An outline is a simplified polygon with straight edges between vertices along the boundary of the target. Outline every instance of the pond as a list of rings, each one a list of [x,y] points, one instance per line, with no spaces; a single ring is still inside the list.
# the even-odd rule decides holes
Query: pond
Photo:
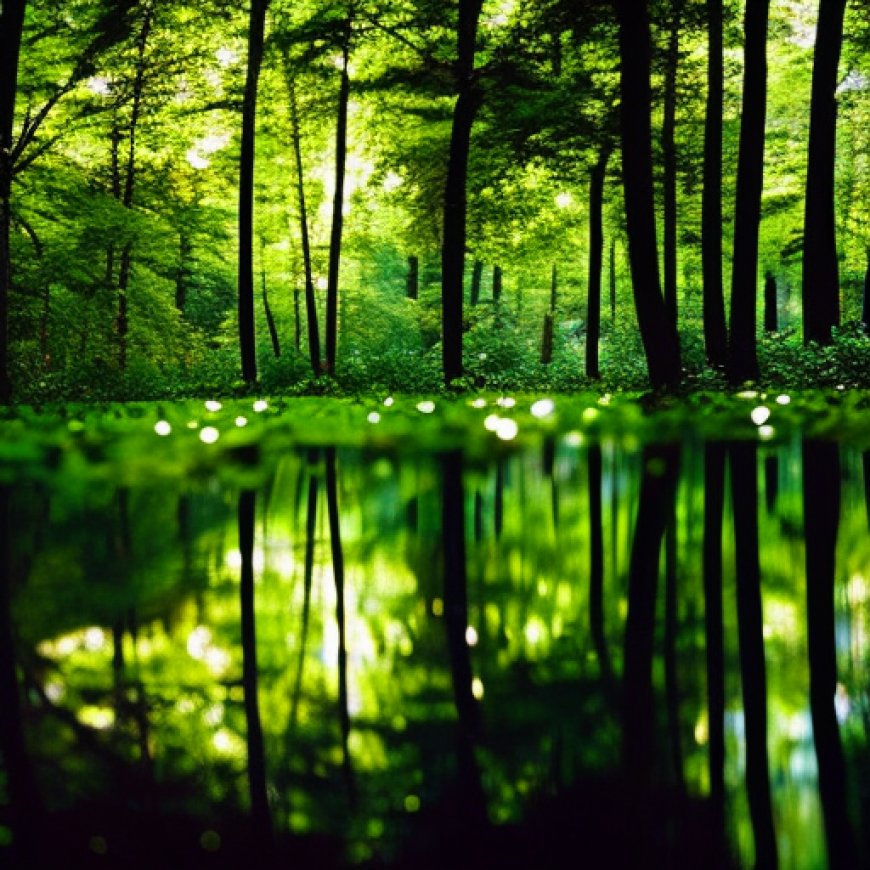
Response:
[[[866,867],[870,824],[870,401],[866,395],[792,397],[748,393],[657,407],[612,398],[355,402],[301,401],[9,411],[0,423],[0,723],[0,861],[4,866],[149,867],[311,866],[502,867]]]

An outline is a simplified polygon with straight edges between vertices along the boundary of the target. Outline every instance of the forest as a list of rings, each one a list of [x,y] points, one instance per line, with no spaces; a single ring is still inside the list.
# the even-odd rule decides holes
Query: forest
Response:
[[[160,398],[269,391],[292,395],[452,389],[723,388],[748,382],[795,387],[868,387],[867,286],[870,276],[870,72],[870,10],[864,0],[457,0],[325,0],[318,2],[196,0],[3,0],[0,12],[0,397],[4,402]]]

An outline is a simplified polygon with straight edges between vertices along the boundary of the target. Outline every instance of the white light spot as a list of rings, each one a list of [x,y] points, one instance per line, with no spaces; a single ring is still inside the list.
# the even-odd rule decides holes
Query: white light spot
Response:
[[[738,392],[737,395],[738,398],[747,399],[754,399],[758,397],[758,391],[754,390],[743,390],[745,391]]]
[[[501,407],[507,409],[513,408],[516,404],[516,400],[511,397],[502,397],[497,400],[497,404]]]
[[[482,681],[479,677],[474,677],[472,681],[472,694],[476,700],[481,700],[484,696],[484,685]]]
[[[229,48],[224,47],[219,49],[215,52],[215,56],[222,67],[226,67],[236,62],[239,57],[235,51]]]
[[[165,420],[159,420],[154,426],[154,430],[157,435],[163,437],[167,436],[172,432],[172,428],[169,422]]]
[[[466,642],[470,647],[477,645],[479,638],[477,630],[472,626],[468,626],[466,630],[465,636]]]
[[[319,290],[326,290],[328,287],[328,281],[326,277],[321,277],[316,278],[316,288]]]
[[[247,426],[248,422],[247,418],[243,416],[237,416],[234,422],[236,427],[241,428]]]
[[[389,396],[384,399],[383,404],[386,407],[392,407],[394,404],[394,398],[391,396]]]
[[[505,441],[513,440],[518,435],[518,424],[513,419],[507,418],[501,418],[495,431],[498,438]]]
[[[780,394],[782,395],[777,396],[775,400],[778,405],[785,406],[791,403],[791,397],[785,394]]]
[[[111,91],[111,87],[107,78],[100,76],[94,76],[87,80],[87,88],[93,93],[100,96],[107,96]]]
[[[85,631],[84,645],[87,650],[92,652],[100,650],[105,645],[105,633],[100,627],[91,627]]]
[[[419,412],[425,414],[430,414],[434,412],[435,408],[435,403],[429,400],[425,400],[418,403],[416,407]]]
[[[204,405],[207,411],[212,412],[216,412],[220,411],[222,407],[222,403],[218,401],[214,400],[209,400],[204,403]]]
[[[552,399],[542,399],[533,403],[530,410],[532,415],[537,418],[543,418],[548,416],[554,412],[555,405]]]
[[[484,426],[487,431],[494,432],[498,429],[499,424],[502,418],[496,414],[489,414],[484,421]]]
[[[48,699],[54,703],[56,703],[61,700],[65,692],[63,685],[58,682],[49,682],[44,688],[45,694]]]
[[[205,626],[198,626],[192,630],[188,637],[186,645],[187,651],[190,656],[195,659],[200,660],[204,659],[208,647],[211,641],[212,635],[210,629]]]
[[[253,404],[253,410],[257,413],[261,413],[268,409],[268,404],[265,400],[259,399],[261,400],[256,400]]]
[[[210,165],[210,160],[195,148],[191,148],[186,152],[185,156],[188,163],[193,169],[200,170],[207,169]]]
[[[767,422],[771,415],[770,409],[765,406],[756,406],[751,412],[750,416],[753,422],[758,426],[760,426]]]
[[[214,444],[219,439],[220,435],[219,431],[215,427],[207,426],[199,432],[199,437],[202,442],[206,444]]]
[[[471,402],[471,406],[477,409],[481,409],[486,407],[487,403],[485,399],[481,398],[476,398]]]
[[[222,729],[215,733],[212,742],[216,750],[225,754],[231,752],[233,747],[233,741],[231,733],[225,729]]]
[[[400,187],[403,183],[402,177],[393,171],[389,171],[386,176],[383,182],[383,189],[387,192],[391,192]]]
[[[375,424],[379,423],[381,419],[381,415],[377,412],[374,411],[368,414],[367,419],[370,424]]]
[[[775,433],[774,427],[770,425],[763,425],[758,427],[758,435],[760,439],[765,441],[769,440],[773,438]]]
[[[555,197],[555,201],[558,208],[563,209],[570,207],[573,201],[572,195],[568,192],[561,192]]]
[[[583,437],[581,433],[577,431],[571,431],[566,434],[564,441],[567,445],[573,447],[580,447],[583,443]]]

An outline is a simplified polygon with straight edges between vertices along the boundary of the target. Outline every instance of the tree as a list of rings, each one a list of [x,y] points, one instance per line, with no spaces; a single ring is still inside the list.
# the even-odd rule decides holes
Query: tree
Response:
[[[249,17],[247,70],[242,113],[242,133],[239,184],[238,316],[243,379],[250,384],[257,380],[256,345],[254,307],[253,240],[253,206],[256,110],[258,81],[262,61],[264,40],[265,18],[269,0],[251,0]]]
[[[769,0],[747,0],[744,21],[744,68],[735,214],[734,247],[732,274],[728,372],[730,380],[736,383],[757,378],[759,373],[756,346],[756,308],[759,228],[763,179],[767,68],[766,48]]]
[[[840,323],[839,279],[834,202],[837,108],[836,91],[846,0],[820,0],[813,69],[804,225],[802,285],[804,343],[815,341],[823,345],[830,344],[833,338],[832,330]]]
[[[628,0],[614,0],[619,24],[623,178],[630,264],[636,312],[651,384],[656,389],[676,386],[682,377],[679,340],[675,324],[668,315],[662,295],[658,260],[653,189],[650,72],[650,29],[647,2],[635,3]]]
[[[5,0],[0,7],[0,402],[5,403],[9,401],[11,389],[8,367],[8,303],[11,275],[10,252],[11,200],[13,133],[19,55],[24,19],[26,0]]]
[[[481,93],[475,70],[475,56],[478,24],[483,0],[459,0],[457,31],[457,52],[455,68],[456,100],[454,105],[446,182],[444,189],[442,255],[442,359],[444,383],[448,386],[463,374],[462,349],[463,287],[466,235],[467,186],[468,164],[472,126],[481,103]]]

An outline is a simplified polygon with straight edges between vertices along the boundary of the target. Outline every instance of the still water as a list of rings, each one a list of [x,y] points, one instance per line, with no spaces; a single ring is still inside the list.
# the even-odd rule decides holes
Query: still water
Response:
[[[292,445],[261,456],[234,450],[232,474],[187,461],[164,462],[159,473],[109,473],[83,459],[5,474],[0,491],[3,578],[0,593],[0,862],[5,867],[268,867],[391,866],[424,867],[710,867],[855,868],[868,865],[870,746],[868,454],[855,447],[793,433],[775,440],[714,441],[685,426],[680,437],[649,444],[605,433],[555,432],[508,450],[394,449]],[[144,439],[130,450],[155,451]]]

